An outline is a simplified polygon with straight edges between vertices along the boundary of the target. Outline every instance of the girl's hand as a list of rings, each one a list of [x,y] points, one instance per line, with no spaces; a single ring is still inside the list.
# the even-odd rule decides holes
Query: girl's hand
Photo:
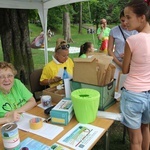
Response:
[[[120,56],[123,60],[124,57],[124,53],[120,54]]]
[[[62,80],[61,77],[55,76],[53,80],[55,81],[53,82],[58,82]]]

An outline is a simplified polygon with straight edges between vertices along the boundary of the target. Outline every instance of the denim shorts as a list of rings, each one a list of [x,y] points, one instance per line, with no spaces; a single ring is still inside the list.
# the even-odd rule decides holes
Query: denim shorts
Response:
[[[141,124],[146,124],[150,123],[150,91],[141,92],[137,93],[138,92],[129,91],[123,88],[121,97],[120,106],[122,118],[121,122],[126,126],[129,128],[134,129],[139,129],[141,126]]]

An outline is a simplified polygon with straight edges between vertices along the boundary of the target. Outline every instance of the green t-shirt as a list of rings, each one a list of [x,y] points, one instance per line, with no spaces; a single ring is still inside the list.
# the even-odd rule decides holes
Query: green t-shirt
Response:
[[[106,28],[103,32],[103,38],[108,37],[109,37],[109,34],[111,29],[107,27]],[[98,40],[98,50],[100,48],[102,41],[103,40]],[[101,28],[98,28],[97,30],[97,34],[98,36],[101,32]]]
[[[5,113],[9,112],[10,111],[14,110],[21,107],[25,104],[26,104],[29,99],[33,96],[32,94],[25,86],[20,80],[16,79],[14,79],[14,83],[9,94],[3,94],[0,90],[0,118],[4,117]]]
[[[86,54],[83,54],[79,57],[82,58],[87,58]]]

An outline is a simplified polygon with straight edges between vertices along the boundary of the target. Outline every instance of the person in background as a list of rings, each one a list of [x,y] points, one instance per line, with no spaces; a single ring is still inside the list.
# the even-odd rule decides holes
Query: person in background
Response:
[[[122,91],[120,108],[121,110],[122,118],[121,122],[128,128],[130,140],[130,150],[149,150],[149,141],[150,137],[149,133],[150,113],[150,68],[149,70],[150,62],[150,23],[149,25],[150,19],[150,6],[143,0],[133,0],[128,3],[124,10],[125,15],[127,24],[128,30],[137,30],[139,33],[131,36],[127,38],[126,42],[124,55],[122,67],[122,72],[128,75],[124,83],[124,87]]]
[[[54,32],[52,32],[50,28],[49,28],[47,32],[48,42],[53,35],[54,37]]]
[[[9,63],[5,62],[0,62],[0,124],[8,123],[10,122],[19,121],[21,114],[22,113],[31,109],[35,106],[37,105],[35,100],[32,94],[24,85],[20,80],[14,78],[17,73],[17,72],[13,65]]]
[[[107,27],[107,20],[103,18],[103,19],[100,20],[100,26],[97,30],[98,45],[98,51],[102,52],[107,53],[108,39],[110,31],[110,28]]]
[[[39,48],[44,48],[44,34],[43,30],[40,34],[40,35],[33,39],[33,41],[31,43],[31,48],[36,48],[34,49]]]
[[[94,47],[92,43],[90,42],[86,42],[80,46],[80,50],[79,57],[82,58],[87,58],[88,54],[92,52],[94,52]]]
[[[52,56],[52,59],[54,59],[44,66],[42,73],[40,80],[40,84],[43,85],[49,85],[50,87],[54,87],[60,84],[62,84],[62,79],[64,68],[65,66],[67,71],[71,79],[72,78],[73,72],[73,70],[74,64],[71,58],[69,58],[69,49],[70,45],[64,40],[58,39],[56,42],[56,46],[54,56]]]
[[[122,63],[124,54],[124,50],[125,44],[127,37],[128,37],[137,33],[137,31],[133,30],[134,31],[130,31],[127,29],[127,25],[125,20],[124,11],[122,10],[120,14],[120,20],[121,24],[112,28],[109,35],[108,46],[108,55],[113,56],[113,61],[116,67],[114,78],[116,79],[116,84],[118,81],[118,76],[120,72],[122,69]]]

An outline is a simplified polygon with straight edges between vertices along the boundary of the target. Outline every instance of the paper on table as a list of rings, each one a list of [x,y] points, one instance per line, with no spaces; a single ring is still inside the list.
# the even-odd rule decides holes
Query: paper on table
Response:
[[[97,116],[98,117],[111,119],[119,121],[121,121],[121,113],[114,113],[102,111],[98,111]]]
[[[67,146],[72,148],[76,150],[88,150],[89,148],[99,136],[103,133],[104,129],[99,127],[94,126],[89,124],[83,124],[79,123],[68,132],[60,139],[57,141],[60,143]]]
[[[39,107],[45,110],[45,109],[49,108],[49,106],[47,107],[43,107],[43,105],[41,103],[37,105]],[[52,105],[51,104],[51,106],[52,106]]]
[[[18,126],[19,129],[29,132],[33,133],[46,138],[51,140],[55,138],[57,135],[63,131],[63,127],[60,127],[56,125],[53,125],[43,122],[43,127],[37,130],[32,130],[29,125],[29,120],[36,117],[39,117],[37,116],[26,113],[23,113],[23,117],[17,122],[16,122]],[[41,119],[44,120],[44,118]]]
[[[50,146],[46,145],[45,144],[38,141],[29,137],[27,138],[21,142],[21,145],[20,150],[23,150],[24,147],[24,150],[26,146],[29,150],[51,150]]]
[[[63,75],[64,69],[62,68],[60,68],[57,74],[58,77],[62,77],[60,78],[63,79]]]

